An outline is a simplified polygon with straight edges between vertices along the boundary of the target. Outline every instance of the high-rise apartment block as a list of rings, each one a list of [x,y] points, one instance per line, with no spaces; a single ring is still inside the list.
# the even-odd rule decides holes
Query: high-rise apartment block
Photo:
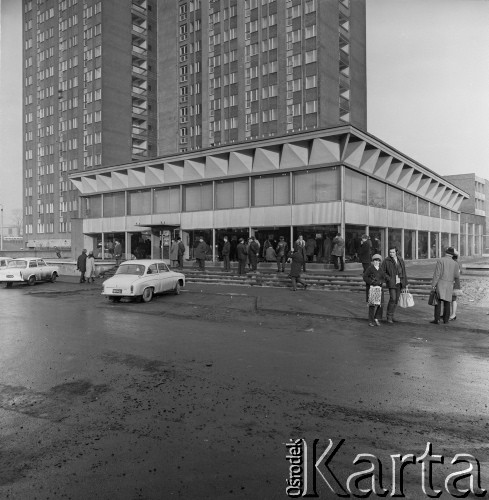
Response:
[[[50,245],[69,246],[71,239],[71,219],[78,214],[78,192],[66,176],[73,171],[83,171],[122,162],[144,159],[156,155],[156,90],[156,1],[145,0],[34,0],[24,0],[24,31],[24,214],[26,239],[36,246]]]
[[[366,130],[365,0],[184,0],[163,2],[165,8],[160,10],[158,33],[159,45],[159,125],[158,132],[159,154],[169,154],[231,143],[283,135],[304,130],[350,124]]]

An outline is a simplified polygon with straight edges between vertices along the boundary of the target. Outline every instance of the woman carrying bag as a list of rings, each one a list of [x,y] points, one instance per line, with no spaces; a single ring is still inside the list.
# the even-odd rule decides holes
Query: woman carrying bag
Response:
[[[382,284],[385,283],[387,278],[380,265],[382,258],[379,254],[374,254],[372,258],[372,262],[363,274],[363,279],[367,285],[367,301],[369,305],[369,327],[380,326],[380,320],[382,319],[383,309],[383,293]]]

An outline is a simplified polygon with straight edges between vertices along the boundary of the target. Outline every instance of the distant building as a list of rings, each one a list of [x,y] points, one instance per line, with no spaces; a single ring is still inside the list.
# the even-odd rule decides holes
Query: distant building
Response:
[[[24,215],[25,239],[36,246],[60,246],[71,239],[72,218],[78,214],[78,192],[67,178],[74,171],[88,171],[105,166],[147,158],[156,155],[156,35],[157,18],[156,0],[135,0],[122,2],[118,0],[24,0],[23,27],[24,59]]]
[[[462,255],[472,256],[473,255],[489,254],[489,181],[479,177],[473,173],[444,176],[447,180],[464,191],[469,194],[469,198],[463,201],[460,208],[460,247]]]

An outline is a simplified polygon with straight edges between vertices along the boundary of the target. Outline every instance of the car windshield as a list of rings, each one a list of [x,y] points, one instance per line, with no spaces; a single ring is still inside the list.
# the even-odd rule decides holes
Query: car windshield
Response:
[[[122,264],[124,265],[120,265],[116,272],[116,275],[122,275],[120,274],[129,275],[136,275],[141,276],[143,275],[145,270],[145,266],[140,264]]]
[[[26,268],[27,266],[27,261],[23,260],[13,260],[15,261],[10,261],[8,264],[8,268]]]

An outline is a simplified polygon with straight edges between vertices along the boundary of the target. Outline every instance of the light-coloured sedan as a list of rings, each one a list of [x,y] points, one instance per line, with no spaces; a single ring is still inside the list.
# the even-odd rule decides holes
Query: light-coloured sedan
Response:
[[[7,257],[1,257],[0,260],[0,269],[2,269],[6,268],[9,262],[14,259]]]
[[[13,259],[8,263],[6,268],[0,270],[0,283],[6,283],[6,287],[11,287],[14,282],[26,282],[32,286],[37,282],[42,281],[48,281],[55,282],[59,274],[59,267],[47,264],[43,259],[28,257],[22,258]]]
[[[119,302],[123,297],[132,298],[146,302],[150,302],[155,294],[167,292],[173,292],[179,295],[181,288],[185,286],[185,278],[184,274],[176,272],[170,270],[166,263],[160,260],[133,260],[123,262],[119,267],[115,275],[104,282],[102,295],[107,296],[111,302]]]

